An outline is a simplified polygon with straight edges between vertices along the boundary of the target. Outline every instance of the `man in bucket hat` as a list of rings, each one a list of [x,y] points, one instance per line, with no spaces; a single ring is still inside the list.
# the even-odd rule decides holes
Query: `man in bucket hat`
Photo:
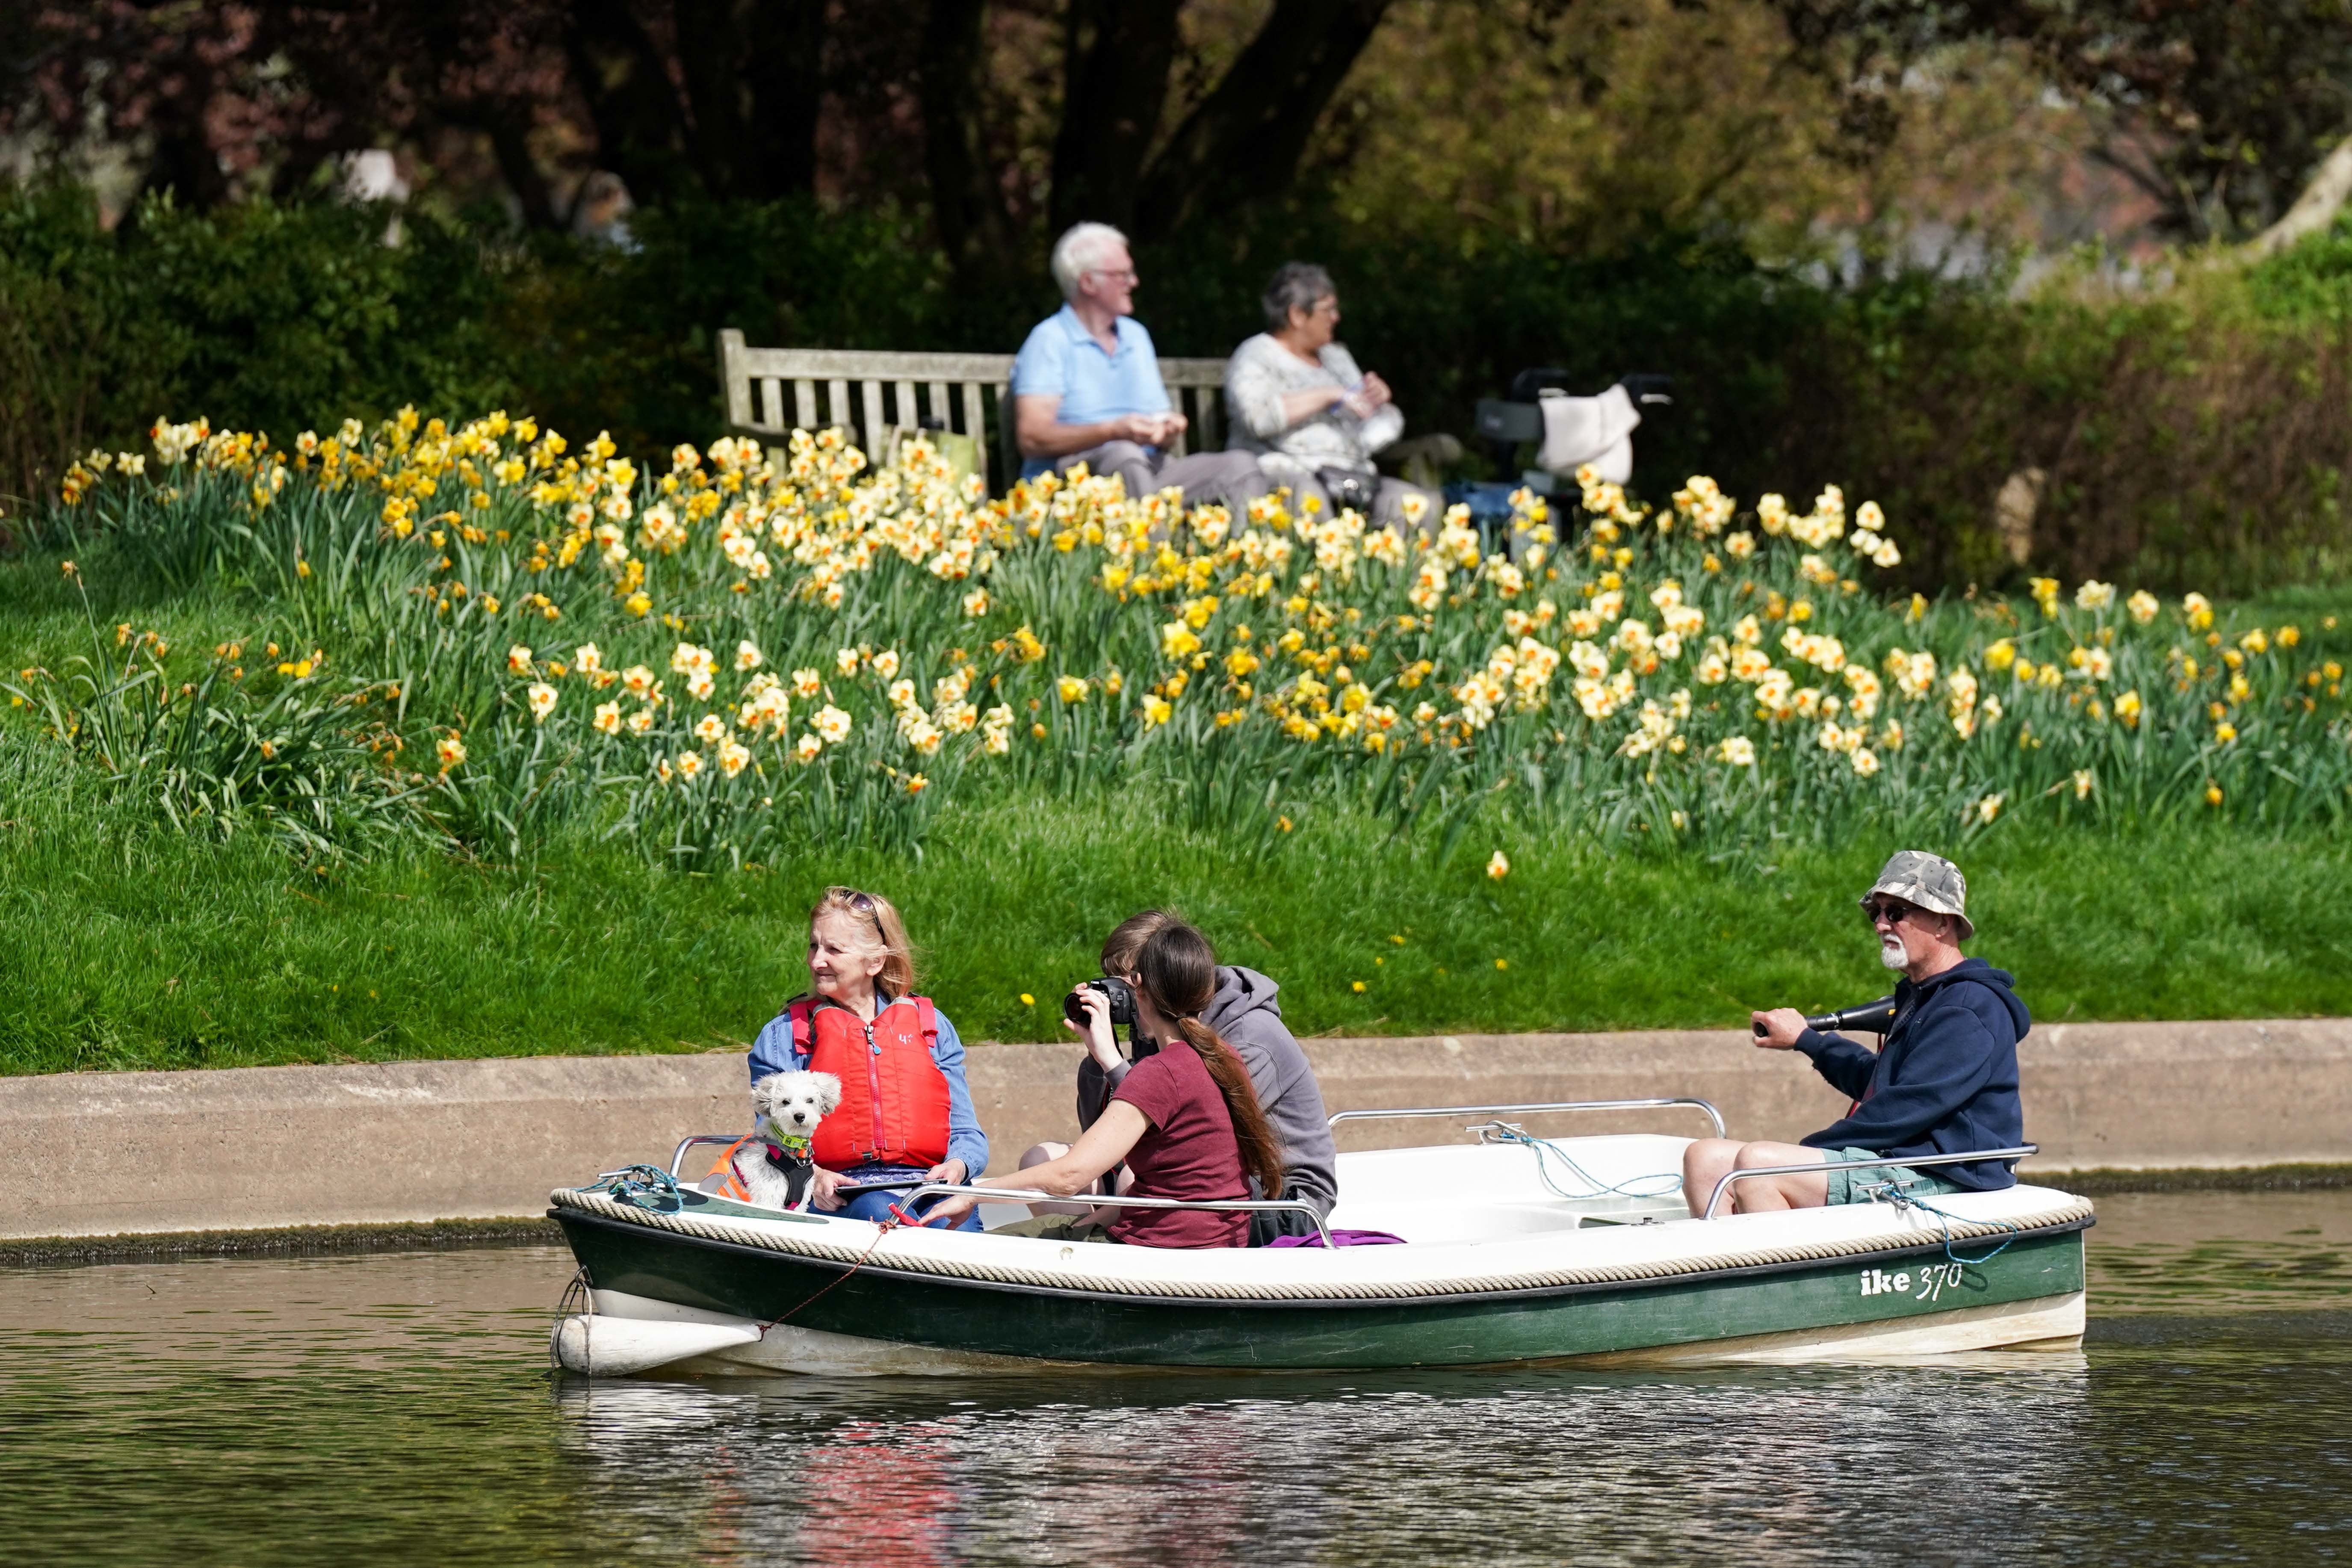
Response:
[[[1791,1007],[1750,1015],[1759,1047],[1801,1050],[1832,1086],[1855,1100],[1845,1118],[1796,1144],[1715,1139],[1695,1142],[1685,1151],[1683,1191],[1693,1214],[1703,1213],[1717,1183],[1730,1170],[1818,1163],[1822,1169],[1743,1180],[1727,1194],[1725,1208],[1748,1213],[1864,1201],[1886,1183],[1918,1195],[2008,1187],[2016,1180],[2005,1163],[1982,1162],[1915,1169],[1900,1166],[1843,1170],[1840,1163],[2013,1147],[2023,1140],[2016,1046],[2032,1023],[2009,974],[1959,951],[1974,930],[1965,912],[1966,879],[1952,862],[1924,851],[1894,854],[1860,903],[1879,941],[1882,963],[1904,973],[1895,989],[1894,1018],[1877,1052],[1840,1036],[1816,1031]]]

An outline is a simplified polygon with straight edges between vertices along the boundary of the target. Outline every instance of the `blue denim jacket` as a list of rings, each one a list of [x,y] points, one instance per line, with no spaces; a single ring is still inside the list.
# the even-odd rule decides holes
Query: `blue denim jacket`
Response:
[[[978,1123],[965,1074],[965,1048],[945,1012],[935,1010],[938,1031],[932,1052],[933,1059],[946,1079],[950,1094],[948,1159],[963,1161],[969,1176],[977,1177],[985,1170],[989,1157],[988,1140]],[[810,1055],[793,1047],[789,1008],[762,1028],[748,1056],[751,1079],[754,1082],[773,1072],[808,1069]]]

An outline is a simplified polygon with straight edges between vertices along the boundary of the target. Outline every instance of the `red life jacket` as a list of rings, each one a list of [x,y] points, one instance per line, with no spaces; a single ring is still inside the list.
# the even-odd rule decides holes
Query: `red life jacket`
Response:
[[[788,1010],[793,1048],[808,1053],[808,1069],[833,1074],[842,1085],[842,1104],[818,1125],[811,1149],[816,1163],[835,1172],[872,1163],[928,1169],[946,1161],[950,1132],[950,1088],[932,1054],[938,1034],[937,1011],[928,996],[898,997],[882,1008],[870,1026],[840,1005],[805,997],[793,1001]]]

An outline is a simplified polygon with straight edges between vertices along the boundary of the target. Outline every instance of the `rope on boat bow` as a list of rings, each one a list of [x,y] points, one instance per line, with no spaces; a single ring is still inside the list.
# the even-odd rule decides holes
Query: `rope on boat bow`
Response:
[[[593,1282],[587,1264],[582,1263],[576,1270],[559,1300],[550,1335],[549,1352],[551,1370],[559,1373],[564,1370],[560,1354],[560,1340],[562,1325],[572,1317],[585,1317],[593,1313]],[[583,1334],[583,1346],[589,1363],[583,1372],[593,1375],[593,1339]]]
[[[594,1184],[574,1190],[585,1193],[606,1193],[616,1201],[656,1213],[677,1214],[684,1207],[677,1182],[669,1173],[652,1165],[641,1163],[601,1174]]]
[[[1990,1262],[2023,1234],[2023,1227],[2012,1222],[1995,1218],[1969,1221],[1966,1216],[1955,1215],[1900,1189],[1891,1181],[1881,1186],[1874,1184],[1866,1185],[1862,1190],[1898,1206],[1915,1208],[1937,1216],[1941,1224],[1944,1248],[1948,1260],[1966,1266],[1977,1266]],[[1978,1258],[1965,1258],[1954,1251],[1951,1226],[1955,1222],[1990,1226],[2009,1234],[1989,1252]]]
[[[1545,1187],[1555,1195],[1570,1199],[1618,1195],[1639,1198],[1664,1196],[1682,1189],[1680,1173],[1661,1173],[1636,1176],[1613,1185],[1605,1184],[1582,1168],[1570,1154],[1552,1142],[1532,1136],[1515,1124],[1496,1121],[1477,1129],[1482,1138],[1492,1142],[1524,1145],[1535,1153],[1539,1176]],[[1585,1192],[1567,1192],[1554,1179],[1547,1161],[1556,1157],[1571,1175],[1592,1190]],[[1641,1184],[1663,1181],[1667,1184],[1651,1191],[1634,1190]]]

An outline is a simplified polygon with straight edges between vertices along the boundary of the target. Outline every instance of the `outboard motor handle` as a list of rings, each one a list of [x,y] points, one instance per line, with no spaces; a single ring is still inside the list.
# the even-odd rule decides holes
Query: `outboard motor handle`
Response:
[[[1824,1031],[1864,1029],[1884,1036],[1890,1029],[1896,1009],[1896,998],[1890,994],[1873,1001],[1821,1016],[1809,1016],[1804,1019],[1808,1027]],[[1762,1038],[1764,1031],[1759,1024],[1751,1026],[1756,1037]]]

